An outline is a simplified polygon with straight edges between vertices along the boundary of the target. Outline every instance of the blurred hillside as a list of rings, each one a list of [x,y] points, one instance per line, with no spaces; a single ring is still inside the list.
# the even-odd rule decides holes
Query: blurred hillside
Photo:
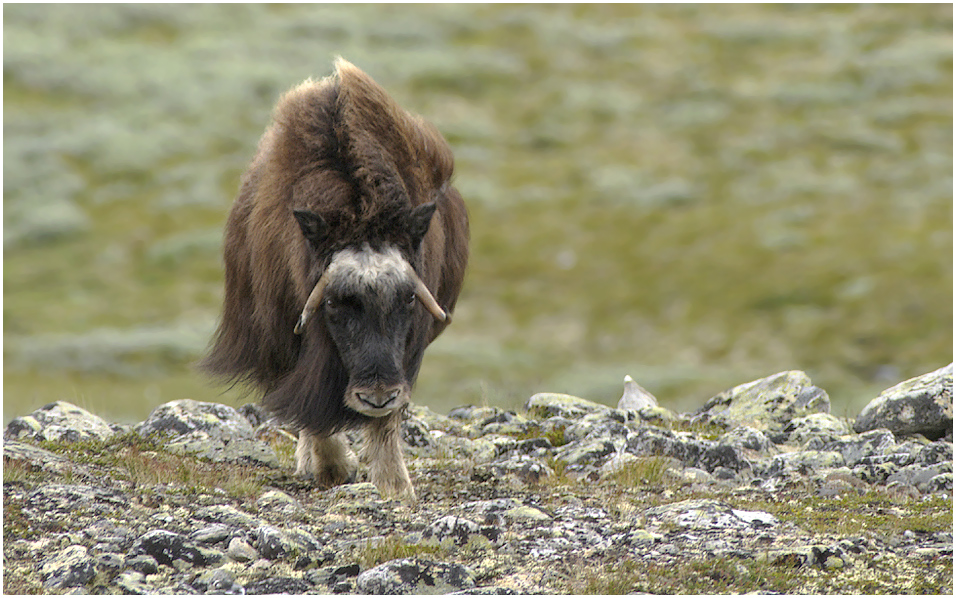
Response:
[[[688,412],[729,386],[786,369],[803,369],[831,395],[836,415],[853,415],[883,387],[952,362],[952,89],[952,5],[782,6],[522,5],[4,5],[4,421],[54,400],[67,399],[114,420],[139,421],[157,404],[178,398],[242,402],[236,390],[224,394],[190,367],[209,341],[223,295],[219,240],[230,204],[277,96],[304,78],[326,76],[338,53],[363,68],[409,109],[435,122],[456,151],[456,182],[472,213],[472,261],[454,324],[428,351],[414,400],[441,412],[466,402],[515,407],[536,391],[565,392],[612,404],[620,397],[623,375],[630,374],[671,409]]]

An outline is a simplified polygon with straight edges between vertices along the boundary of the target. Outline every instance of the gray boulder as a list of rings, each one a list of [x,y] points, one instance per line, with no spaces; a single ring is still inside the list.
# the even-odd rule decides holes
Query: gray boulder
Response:
[[[781,432],[792,420],[815,413],[830,413],[830,401],[826,391],[813,385],[809,377],[803,371],[787,371],[734,387],[708,400],[694,415],[692,420],[715,424],[728,428],[743,426],[774,432]]]
[[[453,563],[443,563],[416,558],[393,560],[363,572],[357,578],[357,593],[375,595],[420,594],[444,594],[475,587],[474,575],[464,566]]]
[[[708,499],[693,499],[646,509],[644,515],[650,526],[673,525],[682,528],[696,530],[704,530],[727,529],[748,530],[774,527],[779,524],[779,520],[771,514],[767,512],[739,510],[719,501]]]
[[[531,417],[538,419],[546,419],[551,417],[558,416],[571,420],[575,420],[590,413],[596,413],[609,409],[609,406],[569,395],[552,393],[538,393],[529,398],[523,407]]]
[[[65,442],[72,442],[92,440],[105,440],[116,434],[116,429],[101,418],[73,404],[63,401],[58,401],[44,406],[29,415],[15,418],[9,423],[4,432],[4,440],[27,440]]]
[[[247,419],[235,409],[227,405],[183,399],[166,403],[157,407],[146,420],[135,427],[135,431],[142,436],[164,441],[167,451],[188,454],[218,462],[244,462],[278,467],[278,459],[273,448],[268,444],[255,438],[255,432]]]
[[[71,545],[61,552],[55,554],[40,563],[40,574],[45,589],[58,590],[85,585],[95,577],[95,569],[93,559],[89,556],[87,548],[81,545]]]
[[[933,440],[952,434],[953,418],[953,363],[935,371],[903,382],[882,392],[880,396],[869,403],[858,416],[853,426],[854,430],[859,433],[884,427],[897,435],[921,434]]]

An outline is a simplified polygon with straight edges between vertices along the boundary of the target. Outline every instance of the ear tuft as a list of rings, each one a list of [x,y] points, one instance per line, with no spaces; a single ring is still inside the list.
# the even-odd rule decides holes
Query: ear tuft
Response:
[[[418,248],[429,228],[433,216],[437,208],[436,202],[429,202],[413,209],[410,214],[408,220],[408,230],[412,240],[414,247]]]
[[[328,233],[328,226],[324,219],[318,214],[307,210],[293,210],[293,214],[296,219],[303,234],[306,239],[314,249],[318,249],[321,244],[325,239]]]

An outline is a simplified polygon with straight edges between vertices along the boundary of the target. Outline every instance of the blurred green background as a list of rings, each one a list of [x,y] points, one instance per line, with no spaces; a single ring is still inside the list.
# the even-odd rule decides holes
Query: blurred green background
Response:
[[[307,77],[325,77],[338,53],[367,71],[404,106],[433,120],[456,150],[457,184],[472,212],[472,259],[454,324],[428,351],[414,400],[441,412],[468,402],[515,408],[536,391],[564,392],[615,405],[628,373],[675,411],[690,411],[730,386],[787,369],[802,369],[830,393],[835,414],[853,416],[884,388],[952,361],[952,89],[952,5],[735,5],[312,5],[4,5],[4,263],[4,421],[63,398],[116,421],[139,422],[159,403],[184,397],[240,404],[248,399],[216,386],[192,369],[215,325],[222,293],[220,242],[227,211],[279,94]]]

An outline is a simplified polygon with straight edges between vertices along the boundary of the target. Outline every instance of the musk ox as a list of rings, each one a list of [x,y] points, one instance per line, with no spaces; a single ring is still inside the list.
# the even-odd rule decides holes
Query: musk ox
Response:
[[[460,291],[468,257],[468,216],[463,200],[451,183],[454,156],[436,127],[404,110],[364,72],[341,58],[336,61],[334,74],[319,81],[308,80],[282,95],[240,187],[226,224],[224,244],[225,290],[222,315],[209,352],[200,364],[207,372],[232,382],[249,382],[261,392],[264,407],[299,430],[295,470],[325,488],[354,479],[358,463],[342,432],[348,428],[365,427],[364,455],[372,482],[388,495],[415,499],[401,451],[400,422],[427,347],[448,325]]]

